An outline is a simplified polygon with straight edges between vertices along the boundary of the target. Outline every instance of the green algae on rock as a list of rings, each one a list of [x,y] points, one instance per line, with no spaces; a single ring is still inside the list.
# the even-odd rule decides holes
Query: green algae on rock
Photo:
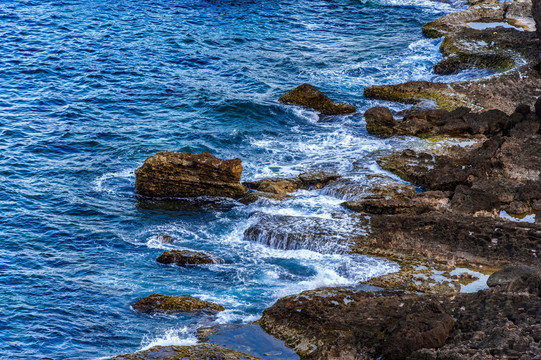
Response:
[[[111,360],[196,360],[261,360],[260,358],[245,354],[240,352],[227,349],[217,345],[204,343],[191,346],[157,346],[150,349],[134,353],[120,355],[110,359]]]
[[[135,186],[137,193],[144,196],[153,197],[191,197],[208,196],[238,198],[247,192],[240,182],[243,167],[240,159],[225,160],[219,159],[207,152],[197,154],[167,151],[161,151],[146,159],[143,165],[135,171],[136,179]]]
[[[175,264],[181,266],[195,265],[208,264],[217,264],[222,262],[220,260],[206,253],[187,250],[169,250],[171,251],[166,251],[155,260],[158,262],[164,264]]]
[[[293,90],[285,94],[279,98],[280,102],[304,106],[314,109],[325,115],[343,115],[353,113],[356,111],[356,107],[352,105],[336,103],[330,99],[324,94],[311,85],[307,84],[302,84]]]
[[[189,296],[172,296],[157,294],[152,294],[136,302],[133,306],[135,310],[146,313],[171,313],[184,312],[205,311],[218,312],[226,309],[221,305],[205,301]]]

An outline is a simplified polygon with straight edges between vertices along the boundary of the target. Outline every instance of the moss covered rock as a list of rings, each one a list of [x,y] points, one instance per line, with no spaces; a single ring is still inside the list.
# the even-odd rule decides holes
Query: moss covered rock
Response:
[[[260,358],[255,357],[236,351],[230,350],[214,344],[199,344],[191,346],[157,346],[148,350],[116,356],[110,360],[147,360],[151,359],[156,360],[260,360]]]
[[[324,94],[311,85],[307,84],[303,84],[279,98],[280,102],[304,106],[314,109],[325,115],[341,115],[353,113],[357,110],[354,106],[346,104],[336,103],[330,99]]]
[[[218,312],[226,309],[221,305],[205,301],[189,296],[172,296],[157,294],[153,294],[136,302],[133,306],[135,310],[146,313],[171,313],[184,312],[205,311]]]

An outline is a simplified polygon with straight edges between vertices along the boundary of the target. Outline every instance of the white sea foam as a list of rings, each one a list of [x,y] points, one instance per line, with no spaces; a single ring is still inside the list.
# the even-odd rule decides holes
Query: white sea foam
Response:
[[[126,182],[130,184],[134,184],[134,169],[125,169],[119,172],[114,172],[106,173],[100,176],[93,181],[93,190],[100,192],[106,192],[110,194],[116,194],[118,191],[118,187],[109,184],[110,180],[115,179],[119,179]]]
[[[145,336],[142,340],[141,346],[141,350],[147,350],[153,347],[158,346],[168,346],[172,345],[183,346],[195,345],[198,341],[194,333],[187,327],[180,328],[170,328],[165,331],[162,335],[157,335],[153,337]]]

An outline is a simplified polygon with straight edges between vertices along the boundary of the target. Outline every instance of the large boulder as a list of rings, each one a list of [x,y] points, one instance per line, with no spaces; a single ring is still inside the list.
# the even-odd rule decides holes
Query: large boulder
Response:
[[[246,190],[240,183],[242,164],[240,159],[225,160],[219,159],[207,152],[197,154],[168,151],[161,151],[146,159],[143,165],[135,171],[136,178],[135,189],[141,195],[151,197],[188,197],[209,196],[238,198],[245,194]]]
[[[154,313],[169,313],[187,312],[204,311],[217,312],[225,310],[223,306],[213,303],[205,301],[189,296],[172,296],[157,294],[152,294],[138,301],[133,305],[133,309],[145,313],[153,314]]]
[[[261,360],[260,358],[252,356],[236,351],[230,350],[214,344],[207,344],[206,343],[189,346],[178,346],[174,345],[170,346],[157,346],[150,349],[134,353],[130,353],[117,356],[110,360],[143,360],[147,359],[164,360],[191,359],[189,360]]]
[[[353,113],[357,110],[354,106],[346,104],[336,103],[330,99],[324,94],[311,85],[307,84],[302,84],[293,90],[285,94],[279,98],[280,102],[304,106],[314,109],[325,115],[341,115]]]

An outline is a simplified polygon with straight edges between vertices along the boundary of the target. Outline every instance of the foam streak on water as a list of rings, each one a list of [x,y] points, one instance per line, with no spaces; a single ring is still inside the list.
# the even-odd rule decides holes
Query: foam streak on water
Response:
[[[355,285],[368,278],[396,270],[395,263],[351,254],[341,241],[313,246],[303,243],[294,248],[245,240],[244,232],[265,216],[286,216],[329,224],[337,239],[347,238],[351,216],[340,205],[342,200],[360,195],[337,187],[315,191],[302,191],[283,201],[265,200],[246,206],[233,202],[203,203],[195,210],[192,203],[138,201],[134,194],[134,171],[146,158],[159,150],[210,151],[222,158],[242,157],[245,181],[274,176],[295,176],[307,170],[337,171],[360,186],[370,185],[370,175],[381,173],[374,160],[381,154],[419,144],[411,139],[376,139],[366,133],[362,113],[371,106],[385,104],[398,111],[405,106],[364,99],[363,87],[412,80],[454,80],[479,74],[465,73],[446,79],[432,74],[432,66],[441,59],[438,40],[423,39],[420,26],[451,10],[451,5],[420,0],[338,1],[177,0],[71,1],[13,0],[0,2],[0,248],[0,352],[7,359],[83,359],[104,357],[157,345],[193,343],[195,330],[202,325],[253,321],[279,297],[322,286]],[[194,295],[224,305],[228,310],[217,316],[148,316],[135,313],[130,306],[140,298],[153,293]],[[278,96],[304,82],[310,82],[335,99],[356,105],[360,111],[352,115],[332,118],[321,117],[317,112],[277,103]],[[186,268],[158,264],[155,260],[164,250],[172,248],[206,251],[223,259],[225,264]],[[163,233],[176,238],[174,244],[161,244],[156,236]]]

